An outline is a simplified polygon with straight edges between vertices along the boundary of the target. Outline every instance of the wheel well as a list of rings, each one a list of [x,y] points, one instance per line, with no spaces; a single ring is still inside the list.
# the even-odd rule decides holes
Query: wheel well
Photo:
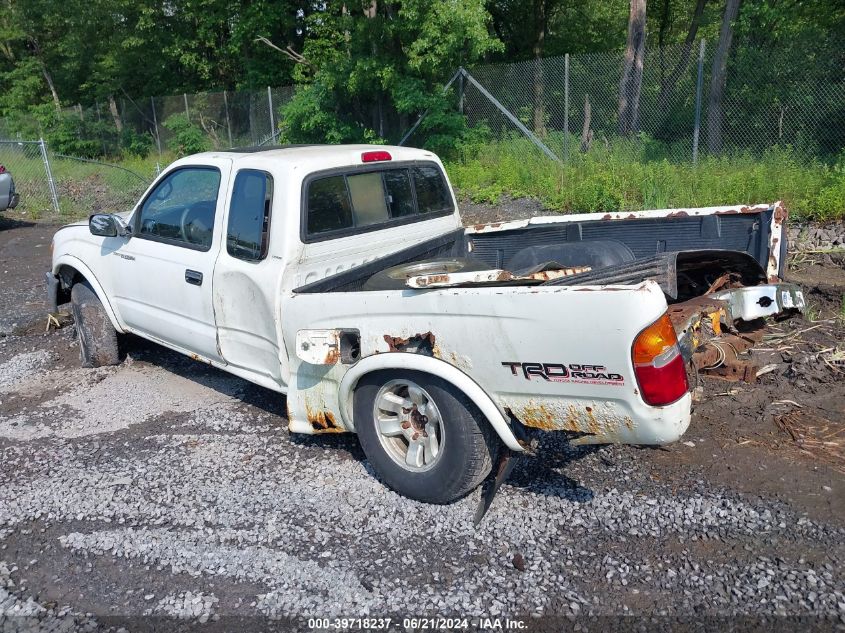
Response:
[[[73,285],[82,282],[87,281],[85,277],[76,269],[70,265],[64,264],[59,267],[57,275],[59,282],[57,305],[61,305],[69,302],[71,296],[70,292]]]
[[[490,420],[480,408],[474,398],[470,396],[462,386],[453,380],[424,369],[410,368],[388,368],[375,368],[363,374],[357,378],[351,393],[353,400],[357,397],[358,390],[362,383],[376,374],[384,374],[388,377],[403,374],[420,374],[426,376],[445,382],[458,392],[462,396],[479,412],[480,416],[484,423],[492,427]]]
[[[399,371],[405,370],[429,374],[454,386],[475,404],[505,444],[512,450],[519,452],[525,449],[519,443],[510,423],[489,394],[469,376],[458,368],[437,358],[423,354],[403,353],[392,352],[367,356],[349,370],[341,381],[340,388],[340,410],[347,428],[354,429],[354,422],[351,409],[354,402],[354,392],[363,378],[374,372],[382,370]]]

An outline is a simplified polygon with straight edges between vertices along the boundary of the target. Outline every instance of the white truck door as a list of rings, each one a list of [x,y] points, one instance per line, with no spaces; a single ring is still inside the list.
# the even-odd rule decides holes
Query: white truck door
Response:
[[[231,159],[203,158],[202,164],[179,166],[164,176],[138,206],[132,219],[133,236],[114,252],[111,279],[114,298],[125,324],[134,331],[145,336],[213,360],[221,360],[217,345],[212,298],[212,278],[214,265],[219,249],[225,193],[231,168]]]
[[[274,201],[274,181],[270,174],[259,169],[245,168],[234,173],[229,205],[225,215],[222,229],[223,241],[214,270],[213,287],[213,303],[220,352],[226,363],[249,373],[251,379],[270,388],[277,388],[285,384],[287,362],[284,350],[280,352],[276,302],[279,296],[280,276],[283,265],[281,258],[270,255],[271,224]]]

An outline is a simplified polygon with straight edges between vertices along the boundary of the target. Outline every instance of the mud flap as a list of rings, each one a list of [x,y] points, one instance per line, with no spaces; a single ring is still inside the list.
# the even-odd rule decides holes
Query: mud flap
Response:
[[[474,525],[478,526],[489,509],[496,494],[501,485],[511,473],[516,463],[516,454],[506,447],[502,447],[496,466],[491,476],[486,479],[482,486],[482,492],[480,501],[474,517]]]

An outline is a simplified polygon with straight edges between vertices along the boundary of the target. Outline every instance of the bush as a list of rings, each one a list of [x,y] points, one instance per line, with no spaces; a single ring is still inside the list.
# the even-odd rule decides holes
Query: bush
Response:
[[[177,155],[182,156],[196,153],[206,151],[210,148],[210,142],[200,127],[192,123],[184,113],[180,113],[169,116],[163,123],[164,127],[172,132],[172,136],[168,141],[168,145]]]
[[[90,119],[82,118],[74,112],[57,112],[49,103],[32,110],[36,117],[43,131],[44,138],[55,152],[68,155],[87,158],[93,158],[116,153],[116,134],[112,126]]]
[[[124,153],[134,157],[144,158],[150,153],[153,143],[153,139],[150,133],[146,132],[142,133],[135,132],[135,131],[124,126],[120,139],[120,146]]]

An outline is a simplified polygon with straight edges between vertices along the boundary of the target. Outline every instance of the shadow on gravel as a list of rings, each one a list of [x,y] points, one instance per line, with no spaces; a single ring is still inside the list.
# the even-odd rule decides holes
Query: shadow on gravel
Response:
[[[0,230],[4,230],[11,229],[29,227],[35,226],[35,222],[11,218],[0,213]]]
[[[123,362],[129,357],[134,361],[148,363],[203,386],[239,400],[243,403],[284,419],[286,426],[285,399],[283,395],[264,388],[209,365],[191,359],[169,349],[136,336],[128,335],[120,337],[120,354]]]
[[[129,357],[136,361],[150,364],[206,387],[237,399],[245,405],[257,408],[277,418],[279,429],[287,429],[286,399],[284,395],[254,384],[221,370],[188,358],[176,352],[132,335],[122,337],[120,343],[122,360]],[[324,435],[306,435],[290,434],[290,441],[293,445],[321,450],[330,449],[337,452],[339,458],[364,462],[365,458],[355,435],[350,433]]]
[[[221,370],[187,358],[173,351],[135,336],[126,336],[121,342],[122,355],[128,356],[136,361],[149,363],[179,376],[238,399],[243,403],[278,417],[281,426],[286,426],[287,418],[284,396],[231,375]],[[590,501],[594,496],[593,491],[561,472],[573,463],[598,451],[600,447],[593,446],[573,447],[563,438],[550,433],[539,436],[541,444],[535,457],[520,457],[506,484],[538,494],[557,497],[580,503]],[[290,444],[318,450],[331,449],[341,458],[361,462],[366,470],[374,475],[355,435],[350,433],[321,435],[290,435]]]
[[[537,494],[559,497],[571,502],[582,503],[592,500],[594,496],[594,491],[561,472],[575,462],[599,451],[601,447],[595,446],[572,447],[563,439],[544,433],[540,438],[540,445],[535,456],[520,457],[506,484]]]

